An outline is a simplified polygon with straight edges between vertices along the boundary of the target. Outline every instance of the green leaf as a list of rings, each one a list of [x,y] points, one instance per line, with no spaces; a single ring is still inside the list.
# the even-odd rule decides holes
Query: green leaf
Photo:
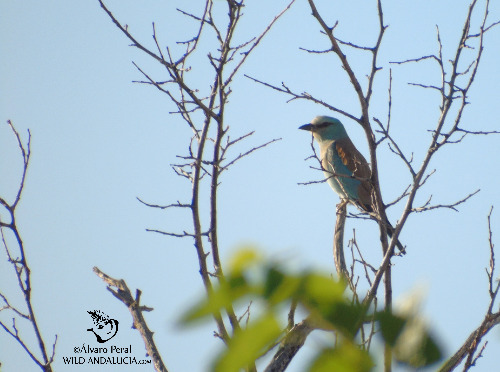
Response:
[[[364,307],[360,305],[348,303],[345,299],[343,303],[339,301],[329,308],[323,309],[321,314],[324,319],[334,326],[334,328],[342,332],[347,337],[351,339],[354,337],[361,324],[366,312]]]
[[[181,323],[185,324],[217,313],[233,304],[236,301],[242,297],[254,292],[254,288],[251,287],[242,275],[237,275],[235,276],[229,276],[203,300],[186,312],[181,319]]]
[[[345,285],[339,281],[335,281],[331,278],[325,275],[321,275],[316,273],[309,273],[304,276],[304,295],[313,303],[321,304],[321,305],[344,300]]]
[[[405,318],[395,315],[387,311],[383,311],[376,314],[376,318],[379,322],[382,335],[386,343],[387,343],[392,347],[394,347],[397,339],[401,333],[407,321]]]
[[[280,303],[297,297],[297,292],[300,287],[301,281],[301,277],[299,277],[282,273],[278,268],[271,266],[267,271],[265,275],[265,280],[264,284],[263,297],[268,301],[271,306],[274,306]]]
[[[426,367],[438,361],[442,358],[442,353],[439,347],[430,334],[427,328],[422,320],[414,315],[407,317],[392,314],[388,312],[380,312],[375,316],[380,325],[382,335],[386,343],[392,347],[394,356],[397,361],[403,364],[416,368]]]
[[[238,330],[229,342],[227,350],[217,359],[214,370],[217,372],[236,372],[254,362],[261,354],[266,346],[276,341],[282,332],[278,322],[273,314],[267,313],[257,320],[249,324],[247,328]]]
[[[260,261],[261,257],[257,250],[251,247],[243,247],[238,250],[230,260],[229,267],[229,272],[234,275],[239,275],[246,270]]]
[[[333,348],[324,349],[312,363],[309,369],[310,372],[354,372],[366,372],[371,371],[374,365],[373,361],[368,353],[349,342],[345,342],[332,349]]]
[[[264,298],[269,299],[272,295],[276,293],[286,278],[284,274],[275,267],[270,267],[267,271],[264,286],[264,290],[263,294]]]
[[[409,319],[401,334],[398,338],[395,346],[394,347],[394,355],[397,361],[415,368],[420,368],[428,366],[439,361],[442,357],[441,350],[430,334],[427,328],[421,319],[415,317],[410,319]]]
[[[309,311],[314,320],[319,323],[320,328],[330,328],[339,330],[345,334],[348,338],[352,338],[361,324],[360,322],[365,315],[366,311],[364,307],[354,304],[344,295],[345,289],[345,284],[334,280],[327,276],[321,275],[314,273],[310,273],[304,277],[304,281],[299,298],[301,302]]]

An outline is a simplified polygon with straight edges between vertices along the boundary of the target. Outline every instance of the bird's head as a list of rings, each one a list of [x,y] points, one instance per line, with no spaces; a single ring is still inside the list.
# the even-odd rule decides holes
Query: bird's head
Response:
[[[310,123],[300,126],[299,129],[311,131],[315,139],[319,142],[327,141],[336,140],[347,137],[347,134],[343,125],[338,119],[332,117],[326,116],[317,116]]]

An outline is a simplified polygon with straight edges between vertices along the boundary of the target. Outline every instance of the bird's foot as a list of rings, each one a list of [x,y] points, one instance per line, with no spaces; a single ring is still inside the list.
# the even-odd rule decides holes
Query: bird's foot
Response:
[[[341,199],[340,203],[336,205],[337,211],[337,212],[342,209],[346,207],[345,206],[349,203],[349,200],[347,199]]]

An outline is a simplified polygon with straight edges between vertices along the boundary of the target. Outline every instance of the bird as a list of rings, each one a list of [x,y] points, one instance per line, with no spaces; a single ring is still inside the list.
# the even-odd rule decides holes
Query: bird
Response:
[[[376,209],[373,185],[370,180],[371,174],[371,170],[369,164],[363,156],[356,148],[347,133],[343,124],[338,119],[327,116],[316,116],[312,121],[299,127],[302,130],[310,131],[320,147],[320,158],[321,166],[327,182],[331,187],[339,196],[341,200],[346,201],[358,206],[367,213],[373,213]],[[388,237],[392,238],[394,228],[387,219],[386,221]],[[398,240],[396,244],[401,253],[405,254],[405,248]]]

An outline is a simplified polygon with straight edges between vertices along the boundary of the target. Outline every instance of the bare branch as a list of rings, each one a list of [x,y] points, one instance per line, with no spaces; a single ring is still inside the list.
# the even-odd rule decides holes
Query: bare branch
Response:
[[[350,81],[358,96],[361,102],[365,102],[366,105],[365,97],[364,97],[361,86],[352,69],[347,60],[346,55],[342,52],[336,39],[333,34],[334,27],[328,27],[326,23],[323,19],[319,13],[313,0],[308,0],[313,16],[318,22],[321,26],[323,30],[328,37],[332,46],[332,49],[337,55],[341,61],[342,65],[349,77]],[[365,110],[366,106],[364,105],[362,112],[364,117],[367,112]],[[360,122],[359,119],[355,121]]]
[[[245,74],[244,76],[258,83],[270,88],[289,95],[293,97],[287,102],[297,99],[303,99],[311,101],[324,107],[330,110],[341,114],[359,123],[360,119],[353,115],[345,111],[331,105],[320,99],[318,99],[306,92],[300,93],[296,93],[291,90],[283,83],[282,83],[281,87],[270,84]]]
[[[368,284],[371,285],[372,281],[369,274],[368,269],[374,274],[377,272],[376,268],[374,267],[366,261],[357,243],[355,230],[353,228],[353,238],[351,241],[352,246],[356,248],[357,254],[358,254],[360,258],[356,259],[354,255],[353,258],[353,265],[354,263],[355,262],[359,262],[363,267],[363,271],[364,269],[366,279]]]
[[[412,208],[412,212],[416,212],[418,213],[435,209],[446,208],[451,209],[457,212],[459,211],[455,208],[459,205],[465,202],[480,191],[480,189],[479,189],[471,193],[462,199],[458,201],[451,204],[446,204],[430,205],[429,206],[432,195],[429,199],[424,205],[425,206],[420,207]]]
[[[500,21],[495,21],[497,22],[494,22],[490,25],[486,27],[483,29],[483,33],[487,32],[488,31],[494,27],[500,24]],[[474,35],[470,35],[470,37],[479,37],[480,35],[481,34],[478,34]]]
[[[287,331],[289,331],[294,327],[295,323],[295,314],[297,306],[297,300],[293,299],[291,303],[290,308],[288,315],[288,318]]]
[[[284,339],[269,365],[265,368],[264,372],[284,372],[293,358],[303,345],[307,337],[313,329],[309,323],[307,319],[295,325],[287,334]]]
[[[142,200],[138,197],[136,197],[137,200],[143,204],[149,207],[162,209],[166,209],[174,207],[181,208],[191,208],[191,204],[183,204],[178,201],[175,203],[168,205],[161,205],[151,204],[146,202]]]
[[[490,131],[473,131],[467,130],[457,127],[455,131],[464,133],[464,137],[466,134],[477,135],[485,135],[496,134],[500,134],[500,131],[494,131],[496,130]]]
[[[493,314],[493,308],[495,301],[500,289],[500,280],[496,280],[496,287],[494,283],[495,281],[494,274],[495,276],[495,261],[494,246],[492,236],[491,221],[491,217],[493,210],[493,206],[492,206],[489,213],[487,218],[488,222],[488,241],[489,245],[490,255],[489,271],[487,270],[489,286],[490,304],[488,310],[488,314]]]
[[[176,237],[180,238],[187,237],[195,237],[198,235],[191,233],[189,233],[185,231],[182,232],[184,233],[176,233],[166,232],[161,230],[155,229],[148,229],[147,227],[146,231],[151,232],[153,232],[168,236]],[[202,236],[208,236],[208,232],[207,232],[199,234]]]
[[[409,195],[409,191],[411,187],[411,184],[409,184],[406,188],[395,200],[391,202],[386,204],[386,209],[396,204],[403,199]]]
[[[272,27],[281,16],[287,12],[296,0],[292,0],[279,14],[274,17],[274,18],[263,31],[255,40],[255,41],[249,49],[243,53],[243,57],[236,66],[231,73],[224,83],[226,85],[230,84],[233,79],[235,75],[246,60],[246,59],[251,53],[259,44],[267,33],[269,32]]]
[[[1,294],[0,295],[5,304],[1,310],[11,309],[15,315],[28,322],[34,333],[36,342],[41,353],[41,357],[36,357],[34,351],[27,345],[20,335],[16,326],[16,317],[12,318],[13,323],[11,329],[1,321],[0,324],[4,330],[18,342],[36,364],[43,370],[47,372],[52,371],[52,363],[54,355],[55,343],[53,347],[52,357],[50,359],[47,353],[45,343],[42,336],[41,331],[36,319],[35,312],[31,296],[32,292],[31,281],[31,270],[27,262],[25,246],[17,225],[16,214],[16,208],[20,200],[25,184],[26,178],[31,152],[31,135],[28,129],[28,139],[26,145],[23,143],[19,134],[10,120],[6,121],[15,137],[23,159],[23,168],[21,178],[14,201],[10,203],[4,198],[0,196],[0,202],[7,210],[10,216],[10,223],[5,223],[0,221],[0,233],[7,257],[14,270],[20,292],[23,295],[26,311],[22,311],[18,308],[10,305],[5,295]],[[9,248],[3,229],[9,229],[14,236],[16,244],[16,255],[13,254],[13,249]],[[12,256],[19,257],[14,259]]]
[[[170,76],[189,97],[203,110],[206,115],[211,117],[216,120],[219,119],[216,114],[197,97],[194,90],[188,87],[181,76],[181,72],[177,68],[177,64],[184,59],[182,59],[174,64],[167,49],[169,57],[169,61],[156,54],[144,46],[129,33],[128,28],[122,25],[105,5],[102,0],[98,0],[101,6],[113,22],[128,39],[132,41],[132,45],[145,53],[164,66],[167,70]],[[212,3],[209,0],[208,3]]]
[[[482,357],[483,352],[485,349],[488,343],[488,341],[485,341],[479,352],[473,359],[470,364],[470,365],[464,367],[464,370],[468,370],[470,367],[474,367],[475,366],[478,359]]]
[[[94,273],[102,279],[107,285],[107,289],[127,307],[133,319],[133,328],[138,330],[142,337],[148,354],[152,359],[156,371],[163,372],[169,372],[164,364],[154,341],[153,334],[149,329],[142,313],[145,311],[151,311],[154,309],[140,304],[140,299],[141,291],[137,289],[135,300],[126,283],[123,279],[115,279],[109,276],[96,267],[93,268]]]
[[[0,308],[0,312],[6,310],[10,310],[14,312],[18,316],[27,320],[30,320],[29,315],[25,314],[10,304],[7,298],[1,293],[0,292],[0,297],[1,297],[5,304],[5,305]],[[2,230],[2,238],[4,246],[7,248],[7,247],[4,236]]]
[[[401,61],[391,61],[388,63],[395,64],[403,64],[415,62],[419,62],[430,59],[435,61],[439,63],[441,63],[441,62],[440,58],[435,55],[425,55],[427,56],[417,57],[419,58],[408,59]]]
[[[414,180],[416,174],[411,163],[413,159],[412,160],[412,156],[409,160],[404,154],[397,143],[392,137],[389,133],[389,120],[387,127],[382,124],[379,119],[373,117],[374,121],[380,126],[381,130],[376,132],[382,133],[390,142],[389,145],[389,149],[399,157],[404,162],[411,174]]]
[[[6,324],[1,321],[0,322],[0,326],[4,329],[6,333],[13,337],[21,346],[32,360],[41,368],[44,369],[49,368],[48,371],[51,371],[51,366],[49,365],[45,368],[41,361],[34,355],[29,346],[25,344],[25,343],[21,337],[15,324],[15,318],[12,318],[12,329],[9,328]]]
[[[493,313],[493,308],[500,289],[500,281],[495,281],[494,277],[495,273],[495,263],[494,246],[492,238],[491,218],[493,207],[491,207],[487,218],[488,222],[488,242],[490,254],[489,269],[486,269],[488,280],[488,292],[490,296],[490,300],[486,314],[480,326],[474,330],[456,353],[441,367],[440,372],[451,371],[462,362],[463,359],[467,357],[464,367],[464,371],[469,370],[481,356],[483,351],[486,346],[487,341],[482,347],[476,355],[476,352],[482,339],[492,328],[500,323],[500,312]]]
[[[206,17],[210,7],[212,3],[210,0],[206,0],[205,7],[201,18],[196,17],[179,9],[176,9],[185,15],[190,16],[200,21],[198,31],[196,35],[188,41],[182,42],[177,42],[188,45],[185,54],[174,64],[179,65],[179,64],[183,65],[189,56],[197,47],[204,26],[207,22]],[[156,41],[156,35],[155,37],[155,43]]]
[[[247,151],[243,153],[241,153],[231,161],[220,168],[220,172],[226,170],[232,165],[239,160],[249,155],[255,151],[265,147],[273,143],[281,140],[281,138],[276,138],[278,139],[273,139],[261,145],[254,147]]]
[[[432,89],[436,90],[441,93],[442,91],[442,87],[437,87],[439,86],[425,84],[419,83],[415,83],[409,82],[408,84],[413,86],[420,87],[426,89]]]
[[[8,120],[7,123],[11,129],[16,138],[17,143],[22,155],[23,161],[23,171],[17,193],[15,199],[10,208],[15,209],[20,200],[21,196],[24,186],[26,175],[28,169],[31,152],[31,134],[28,129],[28,138],[26,146],[24,146],[19,134],[10,120]],[[2,198],[0,199],[1,204],[7,207],[8,203]]]
[[[313,54],[323,54],[332,52],[332,50],[331,48],[324,50],[314,50],[301,47],[299,47],[299,49],[307,52]]]
[[[256,132],[254,131],[252,131],[248,133],[237,138],[233,140],[230,139],[230,136],[227,136],[226,139],[226,143],[223,147],[222,145],[222,153],[221,158],[225,157],[224,156],[224,153],[232,146],[237,143],[251,136]],[[226,129],[226,130],[227,131],[229,128]]]
[[[481,340],[492,328],[500,323],[500,313],[496,313],[486,317],[483,321],[480,326],[473,331],[459,350],[439,369],[439,372],[444,372],[453,371],[463,360],[469,353],[473,353],[479,345]]]
[[[344,235],[344,230],[346,215],[346,211],[347,201],[342,201],[337,207],[337,211],[336,213],[337,217],[335,225],[333,244],[333,251],[334,261],[338,277],[346,279],[349,283],[349,273],[347,269],[344,253],[344,245],[343,241]]]
[[[296,183],[299,185],[309,185],[313,184],[324,183],[328,181],[328,178],[324,178],[324,179],[314,181],[300,182]],[[316,167],[315,169],[317,169]]]
[[[368,47],[355,44],[351,42],[343,41],[340,39],[336,37],[335,36],[336,41],[343,45],[351,47],[355,49],[356,49],[373,52],[372,51],[377,47]]]

